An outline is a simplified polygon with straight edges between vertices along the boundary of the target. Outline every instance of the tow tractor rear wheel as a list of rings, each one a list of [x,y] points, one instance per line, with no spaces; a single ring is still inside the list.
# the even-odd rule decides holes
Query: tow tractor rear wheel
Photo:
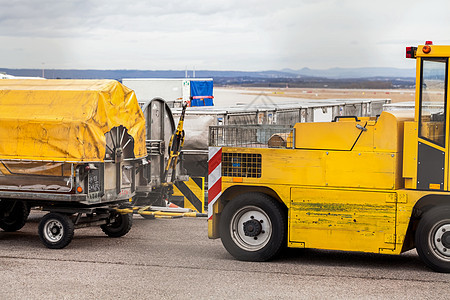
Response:
[[[110,237],[120,237],[126,235],[130,230],[132,226],[132,215],[130,214],[113,213],[110,218],[108,224],[102,225],[101,226],[102,231],[107,235]]]
[[[276,255],[283,247],[286,243],[286,218],[281,204],[271,197],[262,193],[246,193],[238,196],[225,206],[220,219],[220,236],[223,244],[227,251],[237,259],[247,261],[265,261],[270,259]]]
[[[4,200],[0,200],[0,228],[8,232],[13,232],[21,229],[25,224],[29,214],[29,209],[24,201],[16,200],[8,200],[2,199]]]
[[[43,244],[47,247],[53,249],[61,249],[65,247],[72,241],[74,234],[74,224],[68,215],[63,214],[59,213],[47,213],[41,220],[39,224],[38,231],[39,236]]]
[[[450,273],[450,206],[446,206],[444,207],[436,207],[424,213],[418,225],[415,236],[416,249],[421,259],[432,269],[438,272]]]

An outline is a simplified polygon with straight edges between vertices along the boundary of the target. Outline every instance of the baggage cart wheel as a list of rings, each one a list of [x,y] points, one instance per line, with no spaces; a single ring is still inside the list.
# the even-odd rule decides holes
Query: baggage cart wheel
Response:
[[[67,215],[58,213],[47,213],[41,220],[39,224],[38,230],[39,236],[43,244],[47,247],[53,249],[61,249],[65,247],[72,241],[74,233],[74,224],[72,220]]]
[[[280,203],[264,193],[246,193],[238,196],[226,205],[221,215],[219,231],[222,242],[227,251],[237,259],[247,261],[266,261],[277,255],[286,243],[287,229],[285,213]]]
[[[101,228],[104,233],[110,237],[120,237],[126,235],[130,230],[132,226],[132,215],[128,214],[112,213],[109,220],[109,224],[101,225]]]
[[[416,248],[420,258],[432,269],[435,271],[440,272],[450,273],[450,206],[441,207],[436,207],[424,213],[418,225],[415,235],[415,240]]]
[[[0,200],[0,228],[8,232],[13,232],[21,229],[25,224],[29,214],[29,209],[24,201],[14,200]]]

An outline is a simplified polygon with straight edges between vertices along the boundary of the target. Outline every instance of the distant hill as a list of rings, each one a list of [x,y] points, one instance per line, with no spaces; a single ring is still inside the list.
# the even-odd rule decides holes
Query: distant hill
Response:
[[[316,77],[333,79],[366,78],[384,77],[389,78],[415,78],[415,73],[414,69],[383,68],[334,68],[321,70],[304,68],[299,70],[285,69],[280,71],[274,70],[256,72],[238,71],[224,71],[200,70],[195,72],[196,77],[210,77],[214,78],[218,77],[223,78],[231,77],[254,78],[295,78]],[[185,78],[185,71],[179,70],[87,70],[65,69],[49,69],[44,71],[46,78],[53,79],[60,78],[65,79],[69,78],[76,79],[113,79],[120,80],[123,78]],[[18,76],[42,76],[42,69],[12,69],[0,68],[0,72]],[[189,71],[187,76],[192,77],[193,72]]]
[[[298,70],[285,69],[281,71],[286,73],[290,73],[302,76],[319,77],[334,79],[362,78],[384,77],[389,78],[415,78],[415,69],[384,68],[377,67],[379,68],[334,68],[321,70],[305,68]]]
[[[400,88],[412,88],[415,83],[415,69],[377,68],[335,68],[324,70],[317,70],[305,68],[298,70],[285,69],[280,71],[274,70],[256,72],[238,71],[223,71],[201,70],[195,72],[195,78],[213,78],[215,85],[220,86],[230,85],[235,86],[262,87],[295,87],[300,88],[304,87],[331,88],[362,88],[377,89]],[[87,70],[65,69],[49,69],[44,71],[45,78],[50,79],[114,79],[120,81],[124,78],[185,78],[186,72],[181,70]],[[43,71],[39,69],[12,69],[0,68],[0,72],[16,76],[28,76],[41,77]],[[193,71],[188,71],[188,77],[193,77]]]
[[[179,70],[88,70],[66,69],[49,69],[44,71],[46,79],[113,79],[120,80],[123,78],[185,78],[185,71]],[[200,70],[195,72],[196,77],[204,78],[227,77],[241,77],[264,78],[287,78],[298,77],[299,75],[290,72],[274,71],[249,72],[243,71],[216,71]],[[0,68],[0,73],[4,73],[16,76],[42,76],[42,69],[12,69]],[[188,77],[193,77],[193,71],[188,71]]]

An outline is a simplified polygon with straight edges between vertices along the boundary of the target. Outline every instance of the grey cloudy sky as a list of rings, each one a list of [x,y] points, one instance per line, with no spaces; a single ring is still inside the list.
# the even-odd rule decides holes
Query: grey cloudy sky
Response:
[[[409,1],[381,0],[376,1],[356,0],[208,0],[119,0],[38,0],[0,0],[0,67],[11,68],[136,69],[148,70],[165,69],[176,69],[241,70],[252,70],[346,67],[389,67],[414,68],[414,61],[404,59],[405,47],[431,40],[436,44],[450,44],[450,2],[446,0]]]

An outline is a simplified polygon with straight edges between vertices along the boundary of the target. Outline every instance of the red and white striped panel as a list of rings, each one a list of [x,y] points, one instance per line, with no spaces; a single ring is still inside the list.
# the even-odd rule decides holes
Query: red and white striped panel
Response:
[[[221,170],[222,164],[221,166],[222,158],[222,147],[209,147],[208,169],[208,219],[212,219],[213,210],[213,206],[220,196],[222,192],[222,177]]]

